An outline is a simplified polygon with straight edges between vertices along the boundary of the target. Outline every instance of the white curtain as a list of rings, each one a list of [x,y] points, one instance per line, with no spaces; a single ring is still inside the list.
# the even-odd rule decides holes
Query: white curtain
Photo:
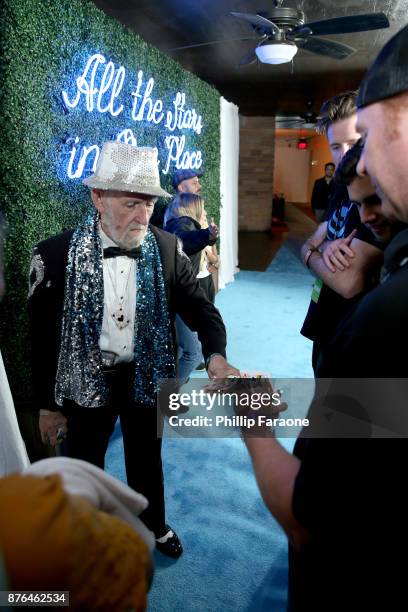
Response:
[[[238,184],[239,162],[239,124],[238,107],[221,97],[220,102],[221,145],[220,164],[220,185],[221,201],[220,224],[220,264],[218,281],[220,289],[224,288],[226,284],[234,280],[234,275],[238,270]]]
[[[17,421],[14,405],[9,386],[1,354],[0,352],[0,478],[14,472],[20,472],[30,464],[24,443],[22,439]]]

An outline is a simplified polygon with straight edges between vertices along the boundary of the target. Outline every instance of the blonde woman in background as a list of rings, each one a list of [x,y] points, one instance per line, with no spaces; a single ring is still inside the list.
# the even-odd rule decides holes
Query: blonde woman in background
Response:
[[[214,245],[219,234],[219,228],[211,221],[208,226],[205,211],[203,198],[196,194],[180,192],[175,197],[167,208],[164,219],[164,230],[175,234],[181,239],[184,251],[190,259],[195,277],[198,277],[200,284],[210,301],[214,302],[215,292],[211,272],[206,273],[203,269],[202,260],[205,256],[205,250]],[[176,316],[176,325],[179,347],[179,359],[178,366],[180,383],[184,385],[190,374],[202,361],[201,345],[198,339],[197,334],[188,328],[179,316]],[[214,258],[211,253],[209,263],[219,263]]]

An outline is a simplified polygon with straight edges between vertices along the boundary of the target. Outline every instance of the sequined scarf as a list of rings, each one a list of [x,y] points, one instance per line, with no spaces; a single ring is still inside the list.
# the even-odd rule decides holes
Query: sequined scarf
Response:
[[[98,214],[87,219],[84,225],[75,231],[70,244],[66,274],[61,343],[55,389],[56,403],[62,406],[64,397],[84,407],[100,407],[108,404],[108,391],[104,373],[99,342],[102,327],[104,296],[102,246],[98,230]],[[175,360],[170,321],[159,249],[155,236],[149,228],[142,246],[142,254],[138,261],[137,276],[137,292],[135,326],[135,368],[134,397],[137,402],[153,405],[161,379],[175,378]]]

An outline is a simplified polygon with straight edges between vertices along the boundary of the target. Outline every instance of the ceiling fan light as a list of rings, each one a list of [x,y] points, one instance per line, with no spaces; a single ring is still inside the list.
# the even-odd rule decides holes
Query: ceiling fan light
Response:
[[[255,52],[260,62],[271,64],[280,64],[290,62],[296,54],[298,49],[296,45],[292,43],[286,42],[284,43],[271,43],[258,46],[255,50]]]

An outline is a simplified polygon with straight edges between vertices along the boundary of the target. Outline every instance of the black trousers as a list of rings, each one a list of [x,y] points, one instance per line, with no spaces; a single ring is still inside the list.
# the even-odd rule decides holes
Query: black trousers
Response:
[[[312,367],[314,372],[315,378],[317,374],[317,366],[321,352],[326,345],[326,344],[328,344],[318,340],[313,341],[312,356]]]
[[[133,398],[133,386],[134,368],[133,364],[125,364],[106,374],[109,391],[109,404],[101,408],[87,408],[65,400],[63,411],[67,419],[68,435],[62,447],[63,455],[87,461],[103,469],[106,451],[118,417],[119,415],[123,437],[125,462],[128,486],[145,496],[149,502],[149,506],[140,516],[148,528],[157,534],[163,530],[165,523],[164,487],[161,454],[161,439],[157,435],[157,414],[156,407],[136,403]]]
[[[200,285],[203,289],[206,294],[206,295],[210,301],[214,304],[215,300],[215,287],[213,279],[212,274],[211,274],[206,277],[205,277],[198,279]]]

